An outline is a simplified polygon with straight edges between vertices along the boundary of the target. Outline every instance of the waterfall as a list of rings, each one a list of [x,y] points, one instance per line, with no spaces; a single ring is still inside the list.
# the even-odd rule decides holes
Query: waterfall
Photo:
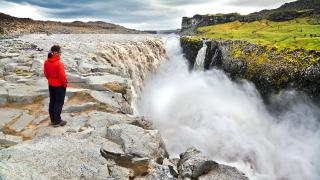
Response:
[[[161,62],[167,59],[165,47],[160,37],[149,35],[128,35],[106,34],[70,34],[66,35],[60,34],[55,34],[50,36],[44,35],[29,35],[20,37],[20,39],[29,42],[33,42],[38,45],[40,49],[46,50],[54,44],[60,44],[62,47],[62,60],[65,64],[67,72],[77,72],[81,75],[91,74],[93,73],[96,75],[107,73],[119,75],[131,79],[134,88],[139,93],[143,81],[147,74],[155,70],[159,66]]]
[[[199,51],[197,55],[196,60],[194,66],[194,70],[199,71],[203,71],[204,69],[204,65],[206,54],[207,46],[206,41],[203,41],[203,46]]]
[[[213,160],[237,167],[253,180],[298,180],[302,179],[315,180],[320,178],[320,109],[305,97],[298,94],[294,91],[284,91],[270,98],[282,111],[275,113],[268,111],[254,85],[246,81],[239,83],[234,83],[221,71],[214,69],[206,72],[200,71],[189,72],[187,62],[183,57],[179,44],[179,39],[175,37],[169,37],[166,41],[167,53],[170,60],[162,63],[155,73],[147,78],[138,105],[139,113],[148,117],[153,120],[156,129],[160,130],[170,154],[177,156],[191,146],[198,148]],[[205,46],[198,52],[197,67],[202,67]]]

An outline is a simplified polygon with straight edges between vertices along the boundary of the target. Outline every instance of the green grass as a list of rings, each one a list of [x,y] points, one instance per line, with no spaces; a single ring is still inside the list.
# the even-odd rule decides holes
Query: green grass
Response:
[[[234,40],[240,40],[265,46],[271,47],[275,47],[281,49],[287,48],[292,49],[302,48],[309,50],[320,50],[320,21],[318,20],[306,18],[300,18],[292,20],[283,22],[276,22],[265,20],[251,22],[249,23],[236,21],[234,22],[209,26],[201,27],[197,28],[198,33],[200,37],[217,39]],[[310,34],[315,35],[315,34],[319,37],[310,37]]]

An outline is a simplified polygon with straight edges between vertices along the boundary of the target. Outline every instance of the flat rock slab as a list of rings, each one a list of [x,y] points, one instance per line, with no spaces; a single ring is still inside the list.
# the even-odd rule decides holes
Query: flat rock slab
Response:
[[[74,105],[66,105],[65,108],[64,106],[62,111],[66,113],[79,112],[81,112],[88,109],[95,107],[98,104],[93,102],[92,102],[88,102],[86,103]]]
[[[32,121],[33,124],[38,125],[43,121],[49,119],[50,121],[49,116],[50,115],[42,115],[38,117]],[[47,108],[46,110],[48,110]]]
[[[20,136],[7,135],[2,133],[1,131],[0,133],[0,150],[4,148],[8,148],[9,147],[17,144],[23,141],[22,137]]]
[[[66,92],[66,96],[69,97],[71,97],[77,94],[78,93],[89,93],[90,90],[89,89],[75,88],[67,88]]]
[[[124,94],[126,89],[128,87],[129,80],[120,76],[112,75],[105,75],[103,76],[90,76],[86,78],[86,83],[94,90],[103,91],[107,90]]]
[[[121,108],[120,104],[118,103],[124,101],[121,94],[117,93],[113,93],[108,91],[93,91],[89,93],[91,94],[90,95],[99,102],[107,105],[110,106],[117,108]]]
[[[80,75],[76,74],[68,73],[66,73],[66,78],[67,76],[68,83],[84,83],[86,82],[85,78]]]
[[[8,123],[12,120],[19,117],[22,113],[23,111],[15,109],[7,108],[0,108],[0,128],[1,130],[4,126],[4,125]]]
[[[0,106],[6,104],[7,102],[8,97],[8,93],[6,89],[4,87],[0,87]]]
[[[3,179],[33,179],[37,180],[48,179],[55,179],[59,180],[66,179],[95,179],[99,180],[106,179],[111,179],[108,171],[107,162],[99,153],[99,149],[96,145],[84,140],[75,139],[68,137],[69,138],[61,137],[43,137],[24,142],[12,147],[1,150],[0,161],[0,174]]]
[[[40,89],[35,86],[31,86],[23,84],[11,84],[8,88],[8,102],[13,103],[24,104],[33,103],[38,98],[42,97],[46,97],[48,96],[48,92],[41,91],[37,91]]]
[[[25,113],[20,117],[19,117],[15,123],[10,126],[10,128],[16,131],[17,132],[19,132],[24,128],[34,119],[33,116],[30,115],[26,113]]]

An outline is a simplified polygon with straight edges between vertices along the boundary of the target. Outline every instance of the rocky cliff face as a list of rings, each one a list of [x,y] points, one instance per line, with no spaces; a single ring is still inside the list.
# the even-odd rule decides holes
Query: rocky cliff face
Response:
[[[237,41],[227,41],[205,40],[207,47],[204,62],[204,69],[219,68],[225,71],[232,79],[241,79],[243,78],[253,82],[264,97],[274,92],[277,92],[282,89],[288,89],[292,88],[300,90],[315,98],[319,98],[320,90],[320,52],[300,49],[292,50],[287,49],[279,50],[275,48],[269,48],[245,42]],[[190,69],[194,66],[196,55],[201,47],[203,40],[193,38],[191,41],[189,37],[181,38],[181,44],[186,57],[190,64]]]
[[[1,13],[0,14],[0,36],[11,35],[16,35],[38,33],[57,34],[92,33],[96,33],[107,34],[114,33],[125,34],[142,33],[133,29],[128,29],[119,25],[117,25],[100,21],[92,22],[86,22],[76,21],[68,23],[64,22],[46,21],[37,21],[27,18],[18,18],[14,17]]]
[[[233,167],[222,165],[203,156],[199,150],[191,149],[182,154],[180,158],[170,158],[159,131],[154,128],[151,120],[135,115],[132,104],[147,74],[155,70],[167,57],[163,42],[157,37],[142,35],[71,35],[30,35],[12,39],[0,39],[0,166],[0,179],[110,179],[114,180],[129,179],[144,180],[165,179],[169,180],[180,179],[210,179],[217,180],[222,178],[229,179],[248,179],[245,175]],[[63,109],[62,118],[68,122],[67,126],[55,128],[49,125],[48,108],[48,94],[47,83],[42,71],[48,48],[57,41],[62,47],[62,60],[65,64],[69,85],[67,89],[65,105]]]

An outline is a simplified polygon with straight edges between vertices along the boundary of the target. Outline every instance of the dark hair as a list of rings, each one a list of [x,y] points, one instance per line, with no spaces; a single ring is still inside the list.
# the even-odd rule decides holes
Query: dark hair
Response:
[[[53,53],[60,53],[61,51],[61,47],[58,45],[53,45],[51,48],[51,50],[48,54],[48,58],[51,58]]]
[[[51,52],[55,52],[59,53],[61,51],[61,47],[59,45],[55,45],[51,47]]]

